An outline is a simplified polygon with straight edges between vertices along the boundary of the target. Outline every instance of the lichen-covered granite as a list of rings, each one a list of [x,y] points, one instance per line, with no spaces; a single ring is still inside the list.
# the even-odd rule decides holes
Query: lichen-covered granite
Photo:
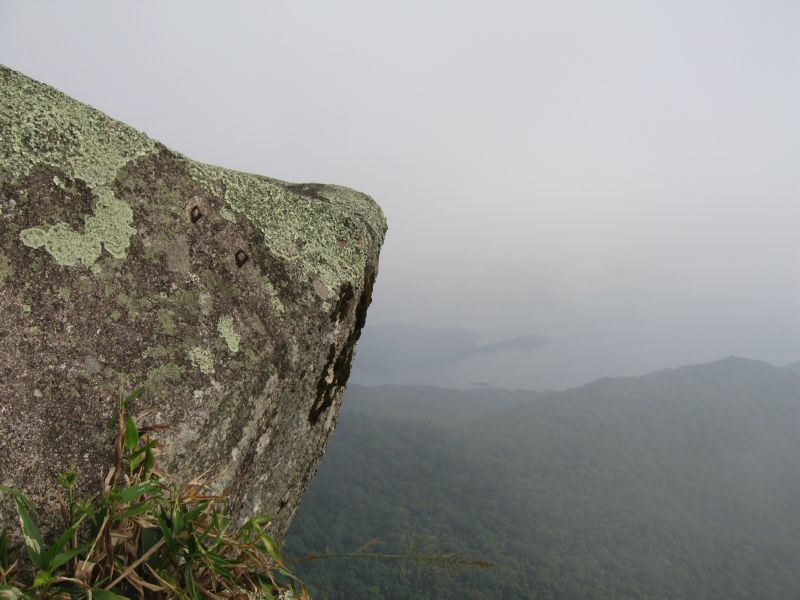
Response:
[[[232,512],[240,519],[253,514],[272,515],[271,533],[281,538],[324,451],[334,425],[371,295],[386,226],[381,210],[367,195],[339,186],[289,183],[194,162],[103,114],[17,72],[0,66],[0,484],[18,487],[33,500],[46,525],[56,524],[57,474],[77,467],[82,492],[96,491],[111,462],[114,432],[107,425],[121,397],[140,386],[145,389],[132,406],[141,423],[170,425],[161,436],[160,466],[183,481],[205,472],[217,475],[216,486],[230,495]],[[16,528],[8,502],[0,502],[0,524]]]

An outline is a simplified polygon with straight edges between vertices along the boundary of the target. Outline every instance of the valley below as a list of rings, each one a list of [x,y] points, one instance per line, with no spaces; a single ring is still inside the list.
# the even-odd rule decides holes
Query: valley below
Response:
[[[319,598],[338,599],[621,598],[773,599],[795,597],[800,583],[800,373],[749,359],[729,358],[720,361],[666,370],[639,377],[602,379],[584,386],[560,392],[511,391],[499,389],[454,390],[423,386],[350,386],[334,438],[290,528],[286,552],[290,558],[333,551],[445,556],[452,553],[496,563],[490,570],[356,557],[320,559],[299,563],[299,572]]]

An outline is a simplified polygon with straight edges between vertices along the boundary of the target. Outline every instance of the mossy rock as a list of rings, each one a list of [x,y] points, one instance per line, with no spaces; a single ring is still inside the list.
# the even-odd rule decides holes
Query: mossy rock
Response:
[[[218,491],[230,494],[232,514],[239,520],[258,513],[272,515],[271,533],[281,538],[320,459],[333,428],[371,295],[386,226],[381,210],[367,195],[339,186],[289,183],[194,162],[131,128],[47,86],[0,65],[0,484],[18,487],[32,499],[47,523],[57,519],[56,476],[70,467],[79,469],[82,492],[96,491],[111,462],[114,432],[107,427],[121,396],[142,385],[144,389],[132,408],[143,425],[169,425],[161,435],[160,464],[180,480],[213,473]],[[0,525],[12,525],[14,513],[0,501]]]

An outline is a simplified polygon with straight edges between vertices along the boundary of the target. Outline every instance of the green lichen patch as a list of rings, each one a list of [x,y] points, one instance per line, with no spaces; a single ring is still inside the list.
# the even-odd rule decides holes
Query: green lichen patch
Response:
[[[49,236],[49,232],[46,230],[38,227],[34,227],[23,230],[20,234],[20,240],[27,246],[33,248],[41,248],[48,242]]]
[[[4,254],[0,253],[0,285],[3,285],[7,279],[8,279],[14,274],[14,270],[10,260]]]
[[[95,286],[94,281],[90,278],[86,277],[79,279],[77,284],[79,292],[84,295],[88,295],[93,291]]]
[[[182,373],[180,368],[175,363],[168,363],[151,369],[147,371],[147,378],[145,384],[148,389],[158,390],[162,389],[165,383],[180,380]]]
[[[142,354],[142,358],[150,358],[159,359],[163,358],[172,354],[170,350],[163,346],[160,345],[156,346],[148,347]]]
[[[217,329],[219,333],[223,338],[227,345],[230,352],[236,354],[239,350],[239,345],[241,338],[240,334],[236,329],[232,317],[227,315],[220,318],[217,325]]]
[[[84,360],[84,369],[88,372],[93,374],[97,374],[102,370],[102,366],[100,362],[96,357],[91,355],[87,355]]]
[[[220,211],[220,215],[226,220],[230,222],[236,222],[237,220],[235,215],[232,211],[227,208],[223,207]]]
[[[318,186],[313,193],[295,193],[290,185],[276,180],[228,170],[187,160],[187,167],[193,178],[210,193],[223,195],[230,210],[246,219],[262,234],[264,242],[271,253],[298,267],[308,282],[317,278],[330,289],[339,289],[343,282],[357,280],[365,267],[366,256],[362,249],[374,239],[381,244],[385,229],[385,221],[379,208],[369,197],[349,189],[335,186]]]
[[[64,191],[68,191],[69,188],[67,183],[60,177],[57,175],[52,178],[54,184],[60,189]]]
[[[154,152],[156,144],[144,134],[68,97],[48,86],[32,80],[17,72],[0,66],[0,132],[0,166],[16,179],[26,176],[41,166],[53,166],[63,170],[67,177],[83,180],[91,189],[110,184],[121,166],[138,157]]]
[[[170,271],[178,273],[188,273],[191,268],[190,248],[185,239],[179,238],[175,238],[171,243],[167,244],[165,254],[167,267]]]
[[[160,332],[168,336],[174,336],[178,332],[173,317],[173,313],[167,309],[158,309],[157,314],[160,327]]]
[[[204,291],[199,293],[197,298],[198,300],[198,306],[200,310],[203,315],[209,315],[213,307],[213,299],[210,293]]]
[[[127,311],[129,320],[135,320],[140,314],[138,302],[127,293],[122,292],[117,294],[115,300],[118,305],[124,308]],[[85,282],[82,291],[84,293],[88,293],[90,289],[84,289],[88,287]]]
[[[248,320],[251,327],[259,336],[263,336],[267,335],[267,330],[263,322],[256,313],[251,313]]]
[[[285,313],[285,307],[278,296],[277,292],[271,282],[266,276],[261,276],[261,283],[264,288],[266,293],[268,296],[270,305],[274,311],[280,314]]]
[[[213,355],[209,349],[201,346],[195,346],[190,348],[187,354],[193,366],[197,368],[204,374],[212,374],[215,372]]]
[[[180,313],[184,314],[184,315],[197,317],[198,313],[201,313],[200,293],[193,290],[181,290],[174,293],[172,297],[172,302]]]
[[[78,263],[91,268],[100,256],[103,248],[115,258],[124,258],[132,235],[137,231],[132,227],[133,211],[127,203],[117,200],[108,188],[96,190],[97,198],[93,214],[86,217],[84,233],[79,233],[65,223],[60,223],[50,226],[38,226],[25,229],[19,233],[20,241],[25,245],[32,248],[44,248],[54,258],[57,263],[63,266],[74,266]]]

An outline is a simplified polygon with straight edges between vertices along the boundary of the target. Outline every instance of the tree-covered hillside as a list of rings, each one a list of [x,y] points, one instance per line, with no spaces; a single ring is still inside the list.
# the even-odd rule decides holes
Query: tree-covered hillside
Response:
[[[398,552],[459,550],[500,564],[494,571],[448,571],[363,559],[330,559],[303,563],[301,571],[320,599],[561,598],[790,598],[800,595],[800,376],[794,371],[743,359],[728,359],[714,363],[669,370],[637,378],[605,379],[577,389],[547,395],[496,390],[458,391],[415,387],[353,388],[345,402],[336,435],[291,527],[287,552],[295,556],[328,549],[353,550],[372,538],[380,538],[370,551]]]

